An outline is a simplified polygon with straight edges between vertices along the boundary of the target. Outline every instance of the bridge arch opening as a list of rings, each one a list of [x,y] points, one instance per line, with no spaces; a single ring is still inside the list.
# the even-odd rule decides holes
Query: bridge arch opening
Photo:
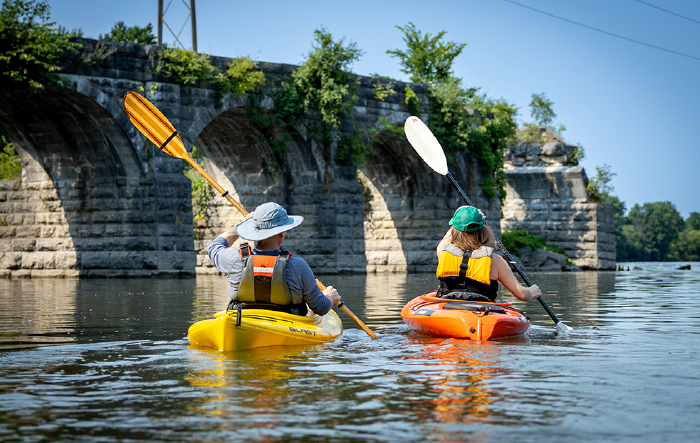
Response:
[[[362,219],[361,195],[352,167],[336,168],[329,172],[322,150],[311,137],[307,138],[295,128],[282,129],[261,124],[256,116],[265,111],[248,107],[236,107],[223,112],[211,120],[198,135],[194,144],[207,171],[250,212],[264,202],[274,201],[285,207],[290,214],[303,215],[305,222],[288,235],[284,244],[289,250],[304,257],[316,273],[342,273],[365,272],[365,260],[361,237]],[[206,245],[216,236],[238,224],[243,218],[230,203],[219,197],[212,188],[207,188],[209,193],[207,205],[208,211],[204,216],[193,204],[195,224],[195,246],[198,256],[198,273],[217,273],[206,254]],[[356,188],[339,198],[336,188],[348,183]],[[358,200],[348,205],[346,200]]]
[[[194,269],[191,233],[177,228],[178,209],[165,206],[157,195],[158,181],[147,171],[126,134],[114,117],[93,99],[67,88],[50,86],[40,95],[8,100],[0,103],[0,124],[13,143],[21,158],[22,178],[2,185],[4,200],[0,212],[5,221],[1,268],[17,277],[36,276],[70,276],[121,277],[149,275],[182,275]]]
[[[437,262],[435,247],[446,231],[446,222],[451,214],[448,201],[452,199],[443,177],[427,167],[404,138],[383,132],[378,137],[370,159],[358,169],[358,180],[363,184],[364,210],[364,236],[367,261],[367,272],[434,272]]]

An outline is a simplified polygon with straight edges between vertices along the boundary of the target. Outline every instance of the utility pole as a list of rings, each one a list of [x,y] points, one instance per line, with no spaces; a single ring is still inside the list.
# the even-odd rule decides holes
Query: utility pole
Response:
[[[165,20],[164,17],[174,0],[170,0],[170,1],[164,11],[163,6],[163,0],[158,0],[158,30],[157,41],[158,45],[163,45],[163,24],[168,29],[174,38],[177,44],[179,44],[182,49],[186,49],[180,40],[180,36],[186,25],[188,20],[190,21],[192,36],[192,49],[196,54],[197,50],[196,16],[195,0],[190,0],[189,13],[179,33],[176,35]],[[186,8],[187,4],[183,1]]]

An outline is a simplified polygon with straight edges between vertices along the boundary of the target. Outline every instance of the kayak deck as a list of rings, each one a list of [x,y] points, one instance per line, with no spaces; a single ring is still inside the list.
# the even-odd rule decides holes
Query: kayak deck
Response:
[[[530,322],[526,315],[517,309],[510,307],[511,304],[454,300],[435,297],[433,292],[413,299],[404,306],[401,312],[402,319],[415,331],[421,334],[436,337],[462,338],[476,340],[486,340],[523,334],[529,329]]]
[[[214,314],[214,318],[197,322],[190,326],[188,333],[188,339],[193,346],[212,348],[222,351],[232,351],[267,346],[294,345],[314,344],[333,340],[341,334],[343,329],[341,320],[332,308],[326,316],[300,316],[282,312],[260,309],[243,309],[241,315],[241,325],[236,327],[237,315],[237,310],[219,312]]]

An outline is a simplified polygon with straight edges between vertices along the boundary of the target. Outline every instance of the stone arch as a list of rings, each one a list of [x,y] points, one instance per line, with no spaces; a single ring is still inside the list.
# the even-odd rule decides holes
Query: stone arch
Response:
[[[384,131],[377,137],[372,156],[358,170],[358,179],[363,184],[364,210],[364,236],[368,272],[434,272],[437,261],[435,247],[448,229],[447,223],[455,209],[464,204],[447,179],[434,171],[423,162],[404,137],[398,137]],[[452,172],[458,182],[471,183],[479,179],[473,171],[478,168],[475,163],[467,154],[456,154],[451,157]],[[484,197],[483,191],[465,186],[474,203],[482,208],[489,208],[495,204]]]
[[[9,135],[22,159],[22,178],[4,186],[5,203],[1,211],[10,222],[3,238],[3,268],[10,270],[13,276],[100,276],[179,275],[194,267],[191,234],[177,228],[179,213],[176,202],[166,207],[157,195],[158,181],[146,172],[129,136],[110,112],[89,96],[67,88],[49,86],[42,94],[24,99],[14,99],[0,103],[0,124]]]
[[[205,157],[203,162],[209,173],[249,211],[266,201],[274,201],[282,205],[292,214],[304,215],[306,221],[288,236],[285,244],[292,252],[303,256],[317,273],[364,272],[365,264],[360,230],[362,226],[361,197],[359,184],[355,181],[352,168],[334,166],[331,173],[326,167],[325,160],[319,157],[319,148],[295,128],[268,127],[257,122],[253,113],[268,112],[261,108],[239,106],[230,108],[215,116],[197,135],[194,145]],[[227,202],[212,192],[209,202],[208,220],[195,230],[202,232],[201,239],[195,242],[198,258],[198,273],[216,273],[206,253],[206,245],[217,235],[241,222],[244,218]],[[348,184],[353,188],[351,192],[343,192]],[[345,197],[339,198],[338,191]]]

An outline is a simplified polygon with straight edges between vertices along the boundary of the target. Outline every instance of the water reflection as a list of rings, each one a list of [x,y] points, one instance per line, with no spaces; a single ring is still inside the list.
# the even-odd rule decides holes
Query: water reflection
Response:
[[[469,340],[455,340],[433,339],[421,341],[427,351],[409,357],[424,359],[432,368],[428,374],[430,379],[416,382],[429,384],[431,392],[424,400],[415,400],[415,410],[420,412],[415,418],[419,420],[435,420],[445,423],[467,423],[475,421],[487,421],[492,412],[487,406],[497,400],[487,382],[493,374],[499,372],[497,364],[501,357],[498,347],[490,342],[478,343],[476,348]]]
[[[75,313],[77,312],[76,297],[78,290],[79,280],[69,279],[15,279],[6,281],[3,289],[0,293],[0,335],[2,339],[0,343],[0,348],[13,348],[32,347],[53,344],[69,343],[75,341],[75,330],[76,326]]]
[[[185,298],[189,304],[196,287],[196,280],[165,280],[147,279],[125,280],[31,279],[15,279],[0,282],[0,333],[2,337],[0,348],[11,349],[77,342],[103,341],[182,336],[187,329],[182,317],[183,312],[191,312],[183,302]]]
[[[226,309],[229,301],[229,286],[228,281],[224,276],[218,275],[199,275],[196,280],[196,284],[192,306],[192,315],[191,319],[192,323],[202,320],[213,318],[213,313]]]

